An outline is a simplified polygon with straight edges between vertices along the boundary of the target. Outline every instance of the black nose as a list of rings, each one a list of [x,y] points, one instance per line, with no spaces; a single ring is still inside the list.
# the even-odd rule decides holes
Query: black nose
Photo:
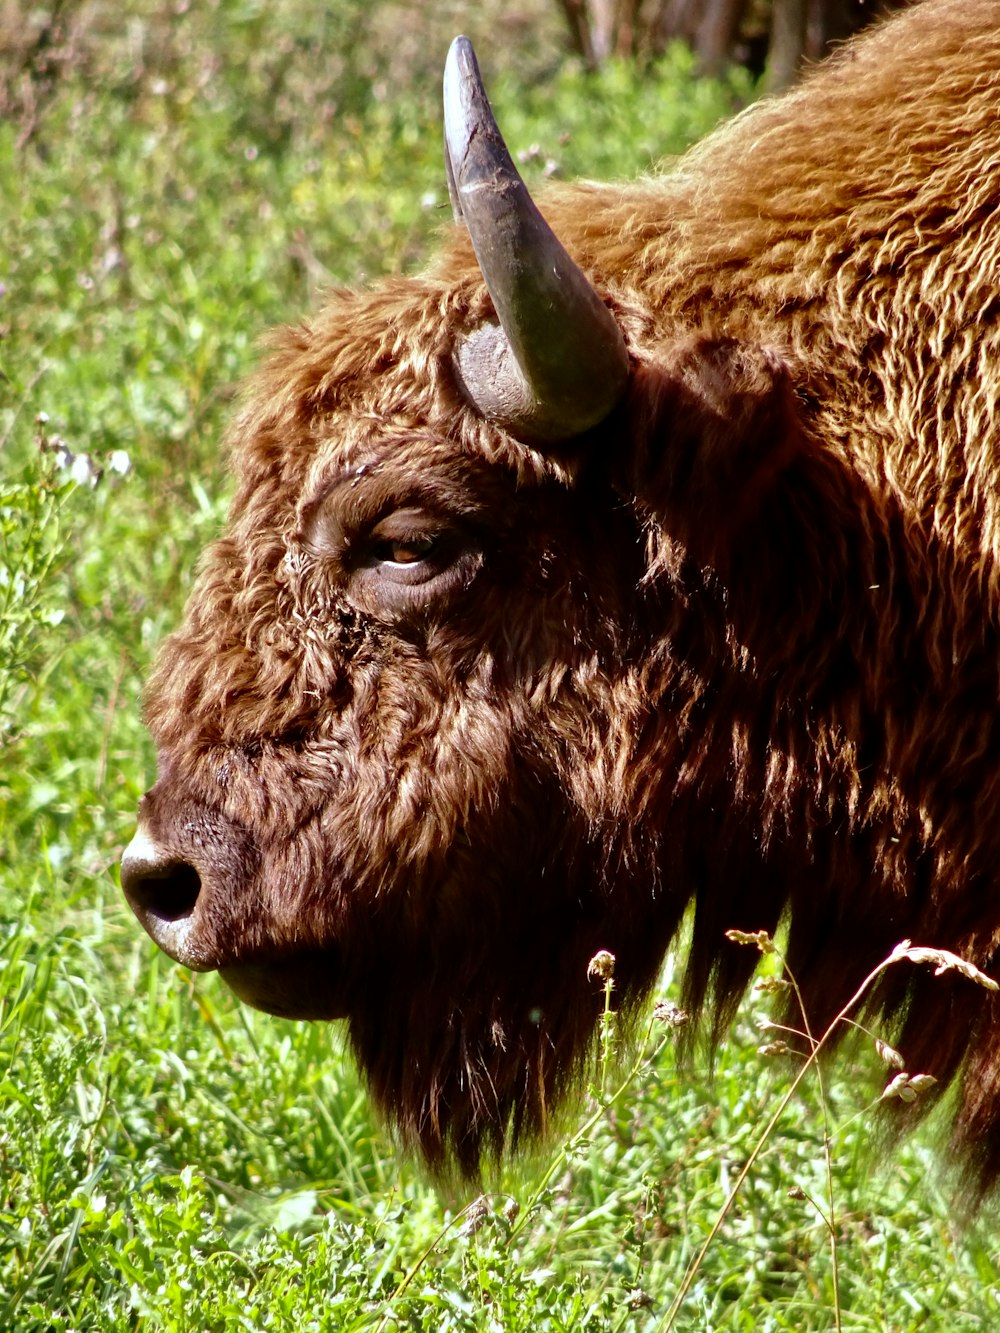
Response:
[[[123,891],[136,917],[160,948],[177,961],[197,971],[219,965],[204,935],[204,912],[199,910],[199,902],[203,907],[205,896],[201,872],[189,861],[158,846],[141,827],[124,853],[121,864],[121,880]]]
[[[191,916],[195,908],[201,888],[201,877],[194,867],[182,861],[167,861],[157,864],[130,860],[127,856],[122,863],[122,888],[135,914],[155,937],[155,933],[148,922],[169,924]]]

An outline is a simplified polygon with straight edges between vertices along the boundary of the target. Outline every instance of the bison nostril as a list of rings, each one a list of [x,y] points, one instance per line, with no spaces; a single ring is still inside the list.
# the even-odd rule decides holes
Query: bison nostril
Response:
[[[143,868],[134,874],[123,873],[123,888],[136,913],[143,918],[152,918],[164,922],[174,922],[192,915],[201,889],[201,878],[193,866],[183,862],[172,862],[160,866]]]

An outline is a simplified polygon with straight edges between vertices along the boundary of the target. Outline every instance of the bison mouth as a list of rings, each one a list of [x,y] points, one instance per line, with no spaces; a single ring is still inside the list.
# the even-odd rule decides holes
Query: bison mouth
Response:
[[[325,1020],[346,1017],[346,1011],[336,983],[338,971],[330,952],[312,951],[283,956],[241,961],[218,968],[222,977],[238,998],[252,1007],[278,1017],[300,1020]]]

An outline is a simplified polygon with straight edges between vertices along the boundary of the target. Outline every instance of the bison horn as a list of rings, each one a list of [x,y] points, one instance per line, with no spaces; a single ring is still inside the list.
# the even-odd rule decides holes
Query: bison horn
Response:
[[[465,221],[500,324],[486,323],[463,340],[456,353],[457,368],[467,394],[480,412],[528,442],[555,443],[582,433],[602,421],[621,398],[628,376],[628,358],[620,328],[600,296],[545,222],[516,169],[490,109],[471,42],[458,36],[449,50],[444,77],[445,158],[455,220]]]

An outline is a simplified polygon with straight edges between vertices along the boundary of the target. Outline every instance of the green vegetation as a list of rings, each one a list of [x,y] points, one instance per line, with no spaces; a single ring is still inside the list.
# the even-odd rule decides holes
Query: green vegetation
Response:
[[[64,3],[48,32],[43,9],[0,7],[0,398],[0,1328],[7,1330],[504,1330],[656,1330],[795,1068],[760,1055],[753,1025],[766,1000],[752,999],[713,1071],[677,1071],[669,1025],[654,1020],[619,1098],[613,1071],[594,1069],[600,1100],[572,1110],[564,1133],[475,1206],[472,1191],[434,1186],[383,1137],[333,1028],[280,1022],[242,1009],[215,977],[192,978],[157,954],[123,905],[115,867],[155,761],[139,719],[141,684],[156,644],[179,616],[199,551],[224,520],[227,481],[218,446],[235,386],[253,365],[255,341],[270,324],[308,311],[324,283],[352,283],[422,262],[446,213],[437,104],[440,65],[450,32],[470,26],[513,146],[530,150],[525,174],[634,174],[733,110],[746,90],[698,81],[679,51],[644,76],[612,63],[594,77],[558,65],[549,5],[435,9],[357,1]],[[821,1102],[817,1080],[805,1081],[706,1255],[675,1326],[687,1330],[827,1330],[836,1326],[830,1226],[836,1235],[842,1325],[847,1330],[994,1329],[1000,1318],[996,1240],[953,1227],[929,1151],[917,1140],[874,1175],[867,1154],[873,1081],[847,1072]],[[826,1115],[832,1126],[832,1204],[824,1149]]]

